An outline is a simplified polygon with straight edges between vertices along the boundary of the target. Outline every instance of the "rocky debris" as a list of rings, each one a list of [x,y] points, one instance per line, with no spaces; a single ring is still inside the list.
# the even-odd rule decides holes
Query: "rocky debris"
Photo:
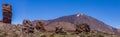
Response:
[[[77,24],[76,27],[76,31],[74,32],[78,33],[85,32],[90,32],[90,29],[89,24],[88,26],[85,22],[84,24]]]
[[[23,22],[23,26],[22,31],[24,31],[26,33],[33,33],[34,31],[34,25],[33,27],[30,21],[31,20],[24,20]]]
[[[3,5],[3,10],[2,8],[3,14],[3,23],[7,23],[11,24],[12,18],[12,9],[11,5],[7,4],[3,4],[2,7]]]
[[[40,21],[36,21],[34,24],[34,25],[36,29],[41,31],[44,32],[46,31],[44,23]]]

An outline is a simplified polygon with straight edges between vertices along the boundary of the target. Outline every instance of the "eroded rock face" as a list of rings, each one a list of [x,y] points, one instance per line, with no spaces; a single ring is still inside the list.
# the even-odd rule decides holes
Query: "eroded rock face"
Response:
[[[23,23],[23,29],[22,30],[26,33],[33,33],[34,32],[34,28],[31,23],[30,20],[24,20]]]
[[[34,24],[36,29],[42,31],[43,33],[45,30],[46,32],[45,27],[44,23],[40,21],[36,21]]]
[[[3,5],[3,10],[2,8],[3,14],[2,13],[3,16],[3,23],[10,23],[11,25],[12,17],[12,9],[11,5],[7,4],[3,4],[2,7]]]
[[[88,26],[85,22],[84,24],[77,24],[76,27],[76,31],[77,33],[86,32],[90,32],[90,29],[89,24]]]

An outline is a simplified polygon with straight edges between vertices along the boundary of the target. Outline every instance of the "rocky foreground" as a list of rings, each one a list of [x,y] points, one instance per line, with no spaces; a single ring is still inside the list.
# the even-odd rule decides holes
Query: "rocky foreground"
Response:
[[[34,29],[34,32],[32,33],[24,33],[26,32],[22,30],[23,26],[24,25],[14,25],[2,23],[0,23],[0,37],[119,37],[119,35],[110,34],[106,34],[98,32],[97,33],[95,32],[82,32],[78,34],[73,33],[75,32],[62,33],[48,32],[42,32],[38,30]]]

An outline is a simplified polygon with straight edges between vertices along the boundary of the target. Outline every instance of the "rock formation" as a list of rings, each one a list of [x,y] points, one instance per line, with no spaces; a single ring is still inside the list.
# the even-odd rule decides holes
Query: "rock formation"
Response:
[[[2,22],[4,23],[8,23],[11,24],[12,18],[12,9],[11,5],[7,4],[3,4],[2,7],[3,5],[3,10],[2,8],[3,14],[3,18]]]
[[[46,31],[44,26],[45,26],[43,22],[39,21],[36,21],[34,24],[36,29],[44,32],[45,31]]]
[[[31,20],[23,20],[23,25],[27,26],[31,26],[32,25],[30,21]]]
[[[86,32],[90,32],[90,29],[89,24],[88,26],[85,22],[84,24],[77,24],[76,27],[76,31],[77,33]]]
[[[30,20],[24,20],[23,23],[23,29],[22,30],[26,33],[33,33],[34,32],[34,28],[31,23]]]

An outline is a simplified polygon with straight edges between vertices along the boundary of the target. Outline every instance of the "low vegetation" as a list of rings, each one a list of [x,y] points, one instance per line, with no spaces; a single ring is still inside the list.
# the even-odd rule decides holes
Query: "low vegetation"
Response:
[[[22,26],[20,25],[13,25],[0,23],[0,37],[120,37],[118,35],[106,34],[102,33],[98,33],[86,32],[82,32],[78,34],[76,34],[73,32],[65,34],[59,34],[61,33],[57,34],[54,32],[41,32],[35,29],[34,32],[35,33],[26,33],[22,31]]]

